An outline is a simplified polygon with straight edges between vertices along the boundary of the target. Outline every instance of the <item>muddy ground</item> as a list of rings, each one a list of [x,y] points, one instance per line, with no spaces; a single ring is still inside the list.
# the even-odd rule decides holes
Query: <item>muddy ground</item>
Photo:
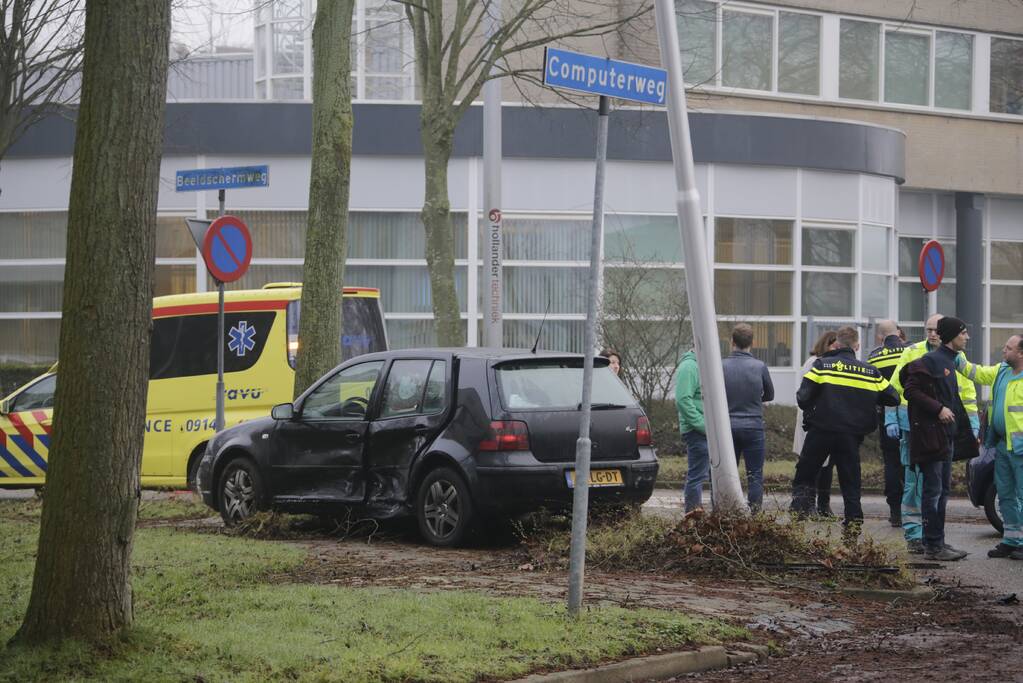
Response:
[[[668,575],[604,572],[598,567],[587,567],[585,602],[674,609],[717,617],[751,628],[755,642],[771,645],[775,654],[768,661],[737,669],[691,676],[710,681],[752,680],[841,681],[852,683],[872,681],[1023,681],[1023,604],[1000,605],[995,591],[957,586],[955,580],[934,569],[918,570],[918,578],[935,588],[932,598],[922,601],[896,600],[892,602],[862,600],[828,590],[804,574],[752,581]],[[342,586],[412,588],[424,590],[477,590],[497,595],[530,595],[553,601],[566,600],[567,572],[535,566],[524,549],[512,540],[465,549],[440,550],[423,546],[412,533],[397,531],[370,538],[350,539],[316,538],[297,541],[312,553],[300,572],[273,577],[280,582],[312,582]]]

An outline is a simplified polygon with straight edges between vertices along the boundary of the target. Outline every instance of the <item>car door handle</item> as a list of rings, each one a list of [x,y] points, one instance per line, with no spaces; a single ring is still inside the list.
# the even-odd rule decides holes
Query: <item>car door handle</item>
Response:
[[[416,425],[414,428],[414,432],[417,434],[424,434],[431,430],[428,425]]]
[[[354,444],[359,443],[362,439],[362,434],[355,432],[349,432],[344,435],[344,439],[349,443]]]

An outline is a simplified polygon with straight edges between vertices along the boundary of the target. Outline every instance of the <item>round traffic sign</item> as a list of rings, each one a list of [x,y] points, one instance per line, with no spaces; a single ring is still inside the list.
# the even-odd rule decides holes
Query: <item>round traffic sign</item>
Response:
[[[201,251],[210,274],[220,282],[232,282],[242,277],[247,270],[252,257],[252,240],[246,224],[236,216],[226,215],[213,221],[206,232]]]
[[[921,250],[918,263],[919,278],[924,290],[930,292],[938,289],[942,281],[945,269],[945,256],[941,244],[935,240],[930,240],[924,244]]]

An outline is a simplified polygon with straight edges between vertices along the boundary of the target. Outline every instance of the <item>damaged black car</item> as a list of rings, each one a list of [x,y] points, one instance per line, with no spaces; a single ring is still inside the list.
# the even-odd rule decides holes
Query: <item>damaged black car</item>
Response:
[[[229,526],[263,509],[330,515],[353,507],[377,519],[414,515],[424,540],[439,547],[461,544],[487,518],[506,518],[541,508],[571,507],[584,358],[577,354],[469,348],[461,349],[415,349],[368,354],[351,359],[324,376],[292,403],[275,406],[271,415],[221,431],[210,441],[198,471],[198,486],[205,504],[219,511]],[[611,371],[606,358],[595,358],[592,395],[590,501],[592,505],[639,504],[650,498],[658,470],[648,419],[630,392]]]

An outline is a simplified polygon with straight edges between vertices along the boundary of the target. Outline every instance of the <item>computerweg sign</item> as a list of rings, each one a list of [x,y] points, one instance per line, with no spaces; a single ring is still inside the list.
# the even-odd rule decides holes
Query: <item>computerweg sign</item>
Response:
[[[545,85],[587,93],[660,105],[665,103],[667,83],[667,73],[663,69],[555,48],[547,47],[545,51],[543,81]]]

